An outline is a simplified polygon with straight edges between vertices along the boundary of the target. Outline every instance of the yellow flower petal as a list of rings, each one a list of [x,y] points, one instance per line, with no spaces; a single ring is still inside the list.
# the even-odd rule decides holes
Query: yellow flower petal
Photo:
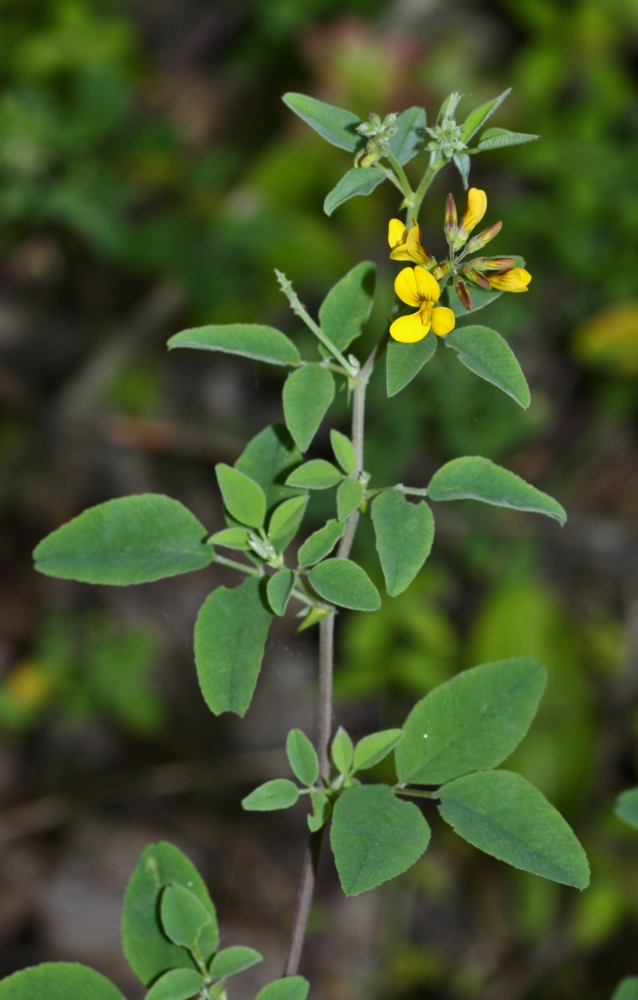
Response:
[[[502,292],[520,293],[528,290],[527,286],[532,279],[532,274],[523,268],[517,267],[503,272],[487,275],[491,287]]]
[[[434,333],[438,336],[444,336],[451,332],[455,326],[455,315],[451,308],[445,307],[438,307],[433,310],[431,323]]]
[[[389,256],[391,260],[406,261],[413,261],[413,257],[406,244],[401,244],[392,250]]]
[[[440,288],[436,280],[431,273],[420,267],[415,269],[415,278],[417,290],[421,301],[427,301],[433,303],[437,302],[440,296]]]
[[[419,294],[415,277],[415,269],[411,267],[406,267],[400,271],[395,280],[394,287],[396,293],[401,300],[409,305],[419,307],[422,303],[422,298]],[[416,270],[423,271],[422,267]],[[428,274],[424,270],[423,274]]]
[[[487,209],[487,197],[485,191],[475,188],[470,188],[468,192],[466,208],[459,227],[459,236],[466,238],[476,225],[481,221],[485,214]]]
[[[412,260],[418,263],[426,263],[430,258],[424,246],[423,246],[420,227],[417,222],[413,226],[407,233],[406,242],[406,247]]]
[[[404,244],[407,236],[407,228],[401,220],[397,219],[391,219],[388,228],[388,244],[393,249],[397,248],[399,244]]]
[[[398,318],[392,324],[389,331],[394,340],[403,343],[414,343],[419,341],[425,337],[429,330],[430,326],[430,322],[422,323],[422,315],[420,311],[419,312]]]

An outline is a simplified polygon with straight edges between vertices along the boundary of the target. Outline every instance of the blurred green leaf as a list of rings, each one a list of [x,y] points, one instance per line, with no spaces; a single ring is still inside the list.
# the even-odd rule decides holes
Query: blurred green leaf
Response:
[[[253,949],[242,946],[233,946],[220,951],[214,958],[209,969],[211,975],[217,978],[222,979],[235,975],[257,964],[263,960],[261,954]]]
[[[45,963],[17,972],[0,982],[0,1000],[41,1000],[45,997],[49,1000],[67,1000],[71,997],[75,1000],[124,1000],[123,994],[108,980],[93,970],[83,965],[67,963]]]
[[[289,732],[286,743],[286,751],[290,765],[295,775],[302,784],[309,786],[314,785],[319,775],[319,761],[313,745],[306,735],[299,729],[294,729]]]
[[[364,487],[359,481],[347,478],[339,484],[336,496],[338,521],[344,521],[359,507],[363,500],[364,496]]]
[[[200,993],[204,984],[204,979],[200,972],[188,969],[172,969],[167,972],[156,981],[146,995],[145,1000],[189,1000]]]
[[[425,109],[418,107],[411,107],[400,114],[396,121],[397,132],[390,139],[389,144],[391,152],[401,165],[407,163],[423,149],[425,137],[426,117]]]
[[[279,616],[284,616],[296,579],[296,576],[293,570],[284,568],[279,570],[268,579],[267,586],[267,591],[268,601],[273,611]]]

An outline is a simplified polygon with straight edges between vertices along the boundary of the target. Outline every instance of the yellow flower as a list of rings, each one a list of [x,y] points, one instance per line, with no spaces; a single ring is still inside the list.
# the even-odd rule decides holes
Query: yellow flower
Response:
[[[430,267],[435,261],[428,253],[422,242],[420,226],[413,218],[413,226],[410,230],[398,219],[391,219],[388,228],[388,243],[391,248],[390,259],[397,260],[408,260]]]
[[[424,338],[431,327],[437,336],[443,336],[451,332],[455,325],[455,316],[451,308],[435,306],[440,296],[440,288],[434,277],[422,268],[406,267],[398,274],[394,285],[396,293],[400,299],[408,305],[418,307],[418,312],[400,317],[391,324],[390,333],[394,340],[404,343],[414,343]]]
[[[475,188],[470,188],[468,192],[465,212],[460,221],[455,246],[460,246],[467,240],[470,233],[483,218],[487,209],[487,197],[485,191]]]
[[[491,287],[499,291],[504,292],[520,293],[529,291],[527,287],[532,279],[532,274],[525,269],[520,267],[515,267],[508,270],[498,273],[489,274],[485,275]]]

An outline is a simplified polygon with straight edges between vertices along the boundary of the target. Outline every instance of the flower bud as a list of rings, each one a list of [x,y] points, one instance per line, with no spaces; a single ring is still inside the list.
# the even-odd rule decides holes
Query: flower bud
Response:
[[[445,277],[450,271],[450,261],[445,260],[433,268],[432,272],[433,277],[438,281]]]
[[[470,312],[472,308],[472,302],[470,294],[466,284],[460,277],[455,276],[453,282],[454,289],[463,306]]]
[[[458,233],[455,243],[455,249],[460,248],[467,240],[470,233],[481,220],[484,216],[487,208],[487,196],[483,190],[476,188],[470,188],[468,192],[465,212],[459,224]]]
[[[490,283],[486,277],[477,269],[473,265],[471,262],[462,266],[461,270],[465,277],[472,282],[485,290],[490,291],[491,287]]]
[[[454,199],[451,193],[447,195],[444,218],[444,231],[446,240],[449,244],[453,244],[456,239],[458,230],[457,223],[457,211]]]
[[[509,270],[515,266],[516,262],[513,257],[479,257],[472,260],[472,266],[481,272],[486,271],[502,271]]]
[[[484,230],[479,234],[471,238],[467,243],[466,252],[471,253],[481,249],[499,233],[502,227],[502,223],[500,220]]]

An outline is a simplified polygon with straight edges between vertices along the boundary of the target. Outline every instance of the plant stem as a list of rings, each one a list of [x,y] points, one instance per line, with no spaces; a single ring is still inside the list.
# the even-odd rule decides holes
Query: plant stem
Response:
[[[329,746],[332,728],[333,698],[334,630],[336,611],[332,612],[319,623],[319,705],[318,750],[320,775],[325,785],[329,784],[330,776]],[[310,836],[309,844],[304,857],[291,933],[289,949],[284,968],[284,976],[295,975],[299,967],[314,890],[323,832],[322,828]],[[352,440],[355,452],[355,478],[363,469],[364,447],[365,401],[368,382],[373,370],[377,353],[375,347],[353,382]],[[359,517],[358,508],[349,517],[337,553],[339,558],[347,558],[350,553]]]
[[[275,273],[281,289],[288,300],[293,312],[302,319],[307,326],[341,364],[345,373],[351,377],[355,376],[357,372],[353,366],[336,347],[305,309],[291,283],[283,273],[275,269]]]
[[[259,569],[220,555],[215,550],[214,552],[212,561],[214,562],[242,572],[249,575],[258,576],[262,575]]]
[[[418,220],[418,218],[424,197],[428,189],[434,178],[443,165],[434,166],[430,163],[423,176],[415,193],[412,206],[408,208],[406,214],[408,223],[410,220],[410,216]]]
[[[385,155],[399,181],[401,189],[405,197],[406,204],[408,209],[411,207],[415,196],[408,179],[403,168],[395,157],[390,153],[386,153]]]

